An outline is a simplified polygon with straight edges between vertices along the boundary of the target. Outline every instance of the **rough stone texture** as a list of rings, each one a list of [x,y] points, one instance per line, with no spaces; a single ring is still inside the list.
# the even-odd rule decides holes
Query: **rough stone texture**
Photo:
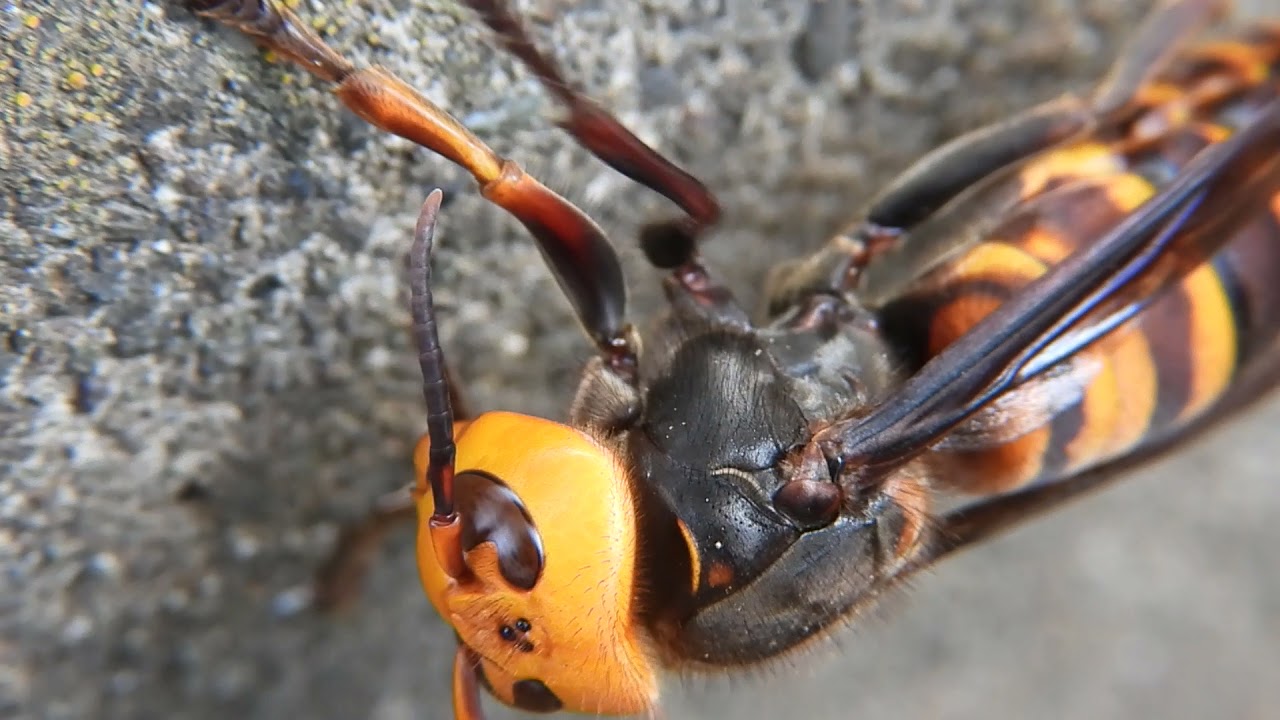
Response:
[[[358,610],[335,619],[308,612],[307,583],[340,524],[407,479],[406,456],[421,423],[415,366],[404,329],[402,258],[418,203],[433,185],[449,193],[437,263],[444,343],[476,405],[559,414],[587,348],[532,246],[455,171],[405,142],[371,132],[296,69],[268,63],[237,35],[197,20],[178,2],[14,0],[0,8],[0,613],[0,718],[444,718],[451,639],[418,591],[407,532],[396,535]],[[1100,496],[941,568],[891,618],[842,635],[839,654],[741,680],[674,688],[667,717],[1067,717],[1264,718],[1280,705],[1280,573],[1275,573],[1280,501],[1271,454],[1280,407],[1273,406],[1207,443]],[[722,194],[729,220],[706,249],[712,263],[748,294],[769,262],[815,245],[873,189],[928,145],[1099,74],[1139,10],[1109,1],[871,0],[526,0],[520,4],[575,79]],[[656,282],[629,242],[637,223],[667,208],[572,149],[550,125],[548,101],[524,73],[489,49],[484,32],[451,0],[301,1],[301,11],[354,59],[387,65],[599,217],[625,253],[638,311],[654,305]]]

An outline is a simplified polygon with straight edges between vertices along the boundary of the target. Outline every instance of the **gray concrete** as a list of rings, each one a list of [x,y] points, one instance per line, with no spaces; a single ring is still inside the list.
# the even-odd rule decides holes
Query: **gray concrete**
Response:
[[[307,612],[305,587],[340,524],[407,479],[406,454],[421,425],[415,366],[404,329],[401,261],[418,203],[433,185],[449,192],[438,261],[444,342],[477,405],[559,414],[587,349],[531,244],[444,162],[367,129],[294,69],[266,64],[247,42],[195,19],[178,2],[26,0],[0,7],[0,479],[0,718],[444,718],[451,639],[418,591],[408,534],[397,535],[360,608],[336,620]],[[888,611],[840,637],[837,650],[744,678],[674,687],[666,717],[981,718],[1274,718],[1280,705],[1280,500],[1273,457],[1280,406],[1273,405],[1204,444],[1072,509],[948,564]],[[764,266],[816,243],[895,170],[935,142],[1098,74],[1139,11],[1122,3],[993,1],[526,0],[544,38],[577,78],[642,134],[682,160],[722,195],[729,219],[707,248],[712,264],[750,294]],[[628,242],[638,222],[666,208],[574,151],[549,125],[543,93],[484,43],[484,35],[451,0],[301,2],[352,57],[388,65],[600,218],[624,250],[639,310],[654,306],[656,283]],[[797,47],[811,4],[818,20]]]

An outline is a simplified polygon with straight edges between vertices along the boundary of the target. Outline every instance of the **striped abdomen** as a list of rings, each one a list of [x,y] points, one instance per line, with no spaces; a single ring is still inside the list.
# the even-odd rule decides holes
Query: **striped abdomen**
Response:
[[[1001,492],[1038,480],[1050,480],[1115,457],[1181,428],[1213,406],[1230,386],[1237,373],[1267,347],[1280,329],[1280,192],[1265,211],[1250,220],[1218,255],[1156,298],[1139,315],[1047,375],[1008,395],[953,432],[935,451],[941,484],[970,492]],[[981,318],[1070,253],[1104,234],[1158,191],[1200,150],[1227,137],[1267,100],[1280,96],[1280,26],[1258,27],[1234,40],[1205,45],[1188,52],[1138,95],[1136,110],[1121,123],[1100,128],[1091,138],[1047,152],[1019,170],[1022,201],[994,233],[933,268],[882,310],[886,330],[915,363],[923,363],[973,327]]]

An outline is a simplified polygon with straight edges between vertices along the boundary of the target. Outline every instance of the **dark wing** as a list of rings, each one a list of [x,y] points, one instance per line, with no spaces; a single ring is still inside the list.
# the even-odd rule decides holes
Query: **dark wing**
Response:
[[[1035,485],[1022,491],[999,496],[954,510],[935,521],[933,541],[913,557],[910,563],[896,573],[893,582],[899,582],[935,564],[943,558],[1001,533],[1101,487],[1139,466],[1156,460],[1189,440],[1210,430],[1220,422],[1251,406],[1280,384],[1280,342],[1275,342],[1258,354],[1256,361],[1247,366],[1212,411],[1194,420],[1174,433],[1147,444],[1135,452],[1052,483]]]
[[[864,219],[846,234],[872,246],[877,236],[895,237],[862,272],[858,285],[859,300],[873,308],[901,295],[904,288],[942,262],[983,239],[1019,204],[1042,191],[1049,178],[1029,178],[1021,172],[1028,162],[1043,157],[1045,153],[1119,121],[1138,107],[1144,87],[1168,68],[1172,59],[1191,37],[1223,11],[1225,4],[1219,0],[1174,0],[1160,4],[1144,22],[1098,86],[1087,96],[1069,95],[1044,103],[1003,122],[981,128],[951,141],[917,161],[880,193],[863,215]],[[1079,164],[1075,158],[1067,158],[1069,172]]]
[[[1280,100],[1273,100],[1261,106],[1236,134],[1199,152],[1176,179],[1101,238],[1073,254],[1023,289],[933,358],[868,415],[832,424],[813,438],[830,462],[843,468],[845,481],[872,483],[919,454],[985,404],[1087,346],[1215,254],[1280,191]]]

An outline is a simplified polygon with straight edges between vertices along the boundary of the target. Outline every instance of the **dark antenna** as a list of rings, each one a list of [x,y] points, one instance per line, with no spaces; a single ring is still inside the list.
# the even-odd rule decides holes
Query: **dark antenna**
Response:
[[[411,314],[423,383],[423,396],[428,414],[429,460],[424,483],[419,483],[420,491],[430,487],[434,506],[430,527],[434,547],[441,566],[451,577],[460,578],[466,571],[460,539],[461,526],[454,508],[454,463],[456,450],[453,435],[453,413],[442,351],[439,342],[432,297],[430,257],[435,226],[443,195],[437,188],[429,194],[422,207],[415,229],[410,255]]]

